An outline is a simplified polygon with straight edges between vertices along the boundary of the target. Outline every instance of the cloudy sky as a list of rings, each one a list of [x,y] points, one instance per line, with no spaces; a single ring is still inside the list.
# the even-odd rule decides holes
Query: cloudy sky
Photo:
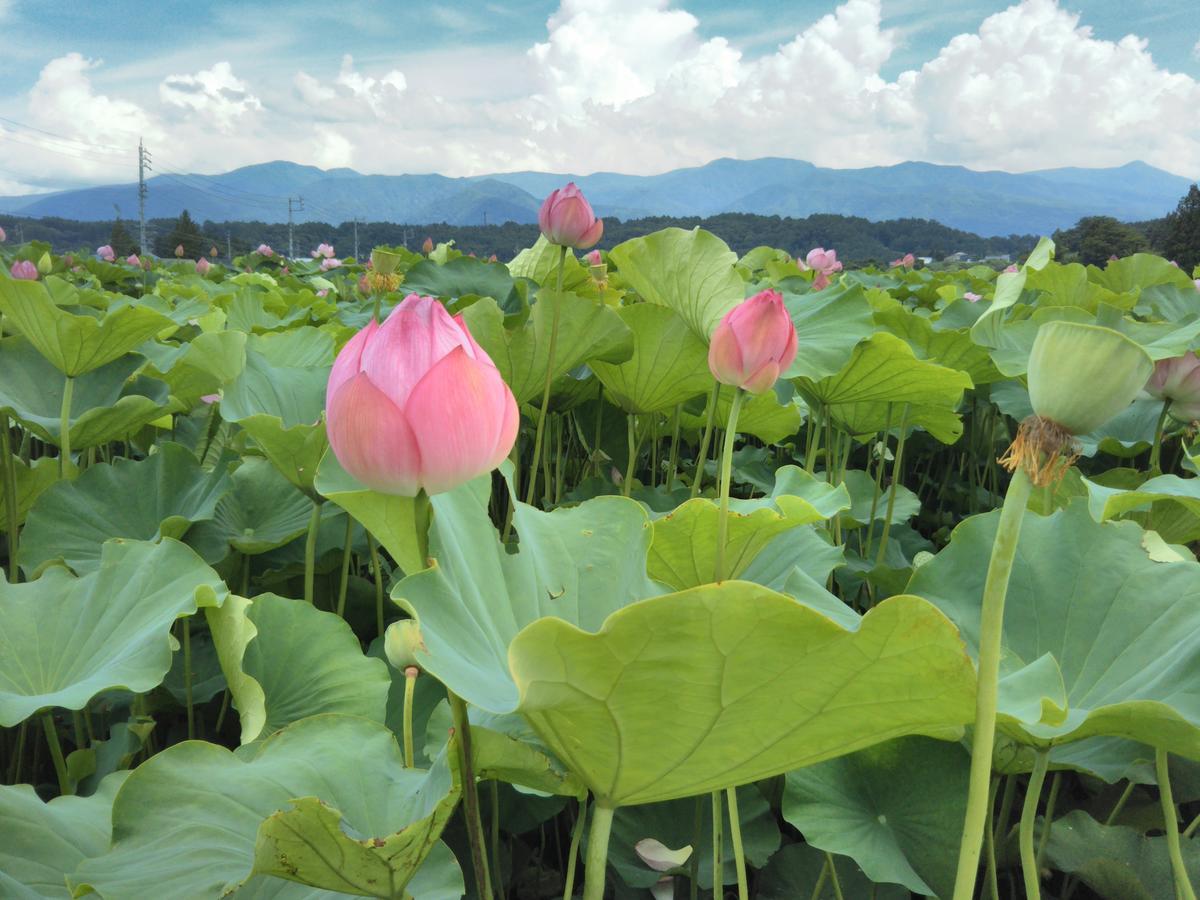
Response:
[[[275,158],[366,172],[464,175],[513,170],[659,172],[722,157],[792,156],[827,166],[854,167],[918,160],[1013,172],[1060,166],[1109,166],[1139,159],[1184,176],[1200,177],[1200,11],[1195,0],[876,0],[740,0],[459,0],[453,3],[296,0],[233,2],[0,0],[0,194],[134,180],[137,138],[143,135],[159,171],[213,173]]]

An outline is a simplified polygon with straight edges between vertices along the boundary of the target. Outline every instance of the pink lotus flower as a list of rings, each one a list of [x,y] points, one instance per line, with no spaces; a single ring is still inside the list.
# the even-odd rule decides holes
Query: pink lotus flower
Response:
[[[96,248],[96,254],[99,259],[108,262],[113,262],[115,258],[115,254],[113,248],[109,245],[104,245]]]
[[[374,320],[347,343],[338,355],[329,378],[326,399],[327,428],[330,445],[343,467],[362,483],[378,491],[406,496],[447,491],[494,468],[508,456],[517,435],[519,413],[513,394],[486,353],[474,340],[460,315],[453,318],[435,298],[409,294],[379,326]]]
[[[285,265],[281,269],[281,274],[285,275],[289,274],[289,267]]]
[[[332,245],[325,243],[321,243],[316,250],[310,252],[311,258],[320,258],[329,259],[334,257],[334,249]]]
[[[843,270],[843,264],[837,260],[836,250],[827,250],[819,247],[810,250],[806,257],[807,268],[812,269],[817,273],[813,283],[813,289],[819,291],[830,285],[830,275]]]
[[[1005,273],[1015,273],[1019,271],[1017,264],[1011,264],[1002,271]]]
[[[21,260],[13,263],[10,269],[10,273],[13,278],[19,280],[38,280],[39,274],[36,266],[32,261],[26,260]]]
[[[542,233],[550,243],[582,250],[591,247],[599,241],[603,233],[603,221],[596,218],[590,204],[572,181],[564,187],[551,192],[539,210],[538,221]]]
[[[204,403],[208,405],[219,402],[222,396],[218,393],[209,394],[201,395],[200,400]]]
[[[589,266],[599,266],[603,264],[603,261],[601,253],[598,249],[595,249],[586,254],[585,258]]]
[[[209,272],[211,265],[207,259],[202,257],[195,262],[195,270],[197,274],[204,276]]]
[[[963,298],[969,302],[974,303],[978,302],[981,298],[981,295],[970,291],[964,292]]]
[[[498,261],[497,256],[494,252],[489,258],[488,262],[494,263]],[[1198,282],[1198,285],[1200,285],[1200,282]]]
[[[321,261],[320,270],[325,271],[341,266],[342,264],[341,260],[334,258],[326,258]]]
[[[7,240],[7,236],[5,230],[0,226],[0,242],[4,242]]]
[[[257,247],[255,252],[264,257],[269,258],[274,257],[274,251],[270,246],[264,243],[262,243]]]
[[[915,265],[915,256],[911,253],[907,253],[900,258],[891,261],[890,267],[895,268],[907,268],[912,269]]]
[[[141,264],[141,260],[139,258],[136,254],[132,254],[127,257],[125,263],[131,266],[140,268]]]
[[[797,353],[797,334],[779,292],[767,289],[749,298],[725,314],[712,336],[708,359],[710,370],[718,382],[742,388],[756,394],[769,390],[782,372],[790,366]]]
[[[316,296],[322,298],[326,297],[329,293],[329,289],[323,289],[316,292]]]
[[[1158,360],[1145,389],[1149,395],[1163,401],[1172,400],[1169,409],[1171,415],[1182,421],[1200,420],[1200,357],[1193,351],[1178,357]]]
[[[185,254],[184,248],[182,244],[178,244],[174,251],[174,255],[178,258],[182,258]]]
[[[358,280],[358,288],[361,293],[368,294],[371,292],[370,285],[367,275],[363,273]]]
[[[431,237],[427,237],[422,244],[422,254],[428,255],[434,251],[434,245]]]

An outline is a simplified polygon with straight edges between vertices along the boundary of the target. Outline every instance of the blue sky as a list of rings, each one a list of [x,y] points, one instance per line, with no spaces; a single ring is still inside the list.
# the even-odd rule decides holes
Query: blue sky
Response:
[[[906,158],[1014,171],[1066,165],[1115,165],[1137,157],[1180,174],[1200,177],[1200,14],[1195,0],[963,0],[854,0],[811,2],[691,0],[470,0],[455,3],[289,2],[69,2],[0,0],[0,194],[117,180],[126,172],[140,134],[166,169],[211,172],[281,157],[323,166],[348,165],[367,172],[440,172],[457,175],[530,168],[564,171],[661,171],[718,157],[792,156],[831,166],[890,164]]]

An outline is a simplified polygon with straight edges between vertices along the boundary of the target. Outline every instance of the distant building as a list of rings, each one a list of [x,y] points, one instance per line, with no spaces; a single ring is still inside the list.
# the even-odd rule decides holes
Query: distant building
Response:
[[[946,256],[943,260],[943,262],[952,263],[959,263],[971,261],[970,255],[963,251],[959,251]]]

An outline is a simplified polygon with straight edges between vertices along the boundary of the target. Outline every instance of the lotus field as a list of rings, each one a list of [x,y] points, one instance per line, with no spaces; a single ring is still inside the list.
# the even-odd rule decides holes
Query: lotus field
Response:
[[[138,898],[709,898],[1195,898],[1200,852],[1200,442],[1200,276],[1150,254],[1112,260],[1103,268],[1057,263],[1049,240],[1012,267],[845,269],[832,250],[758,247],[739,258],[713,233],[669,229],[596,251],[603,227],[572,185],[546,199],[538,242],[506,262],[477,259],[447,244],[375,249],[369,261],[340,258],[329,245],[290,260],[266,246],[233,260],[117,259],[110,250],[55,256],[45,245],[0,244],[0,782],[0,896]]]

